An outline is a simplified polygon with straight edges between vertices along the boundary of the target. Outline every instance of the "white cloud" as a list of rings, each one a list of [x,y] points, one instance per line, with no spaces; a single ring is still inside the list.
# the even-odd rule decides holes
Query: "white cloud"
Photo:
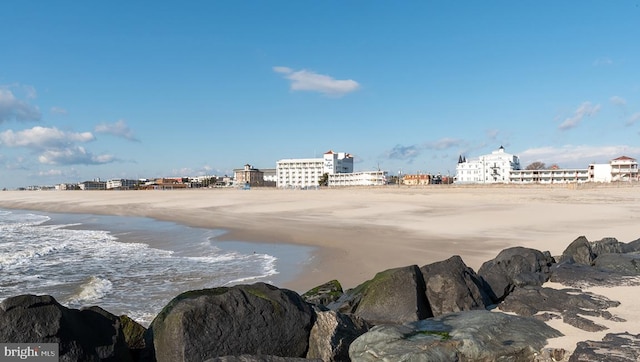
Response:
[[[66,109],[59,107],[55,107],[55,106],[50,108],[50,113],[53,114],[63,115],[67,115],[68,113]]]
[[[0,145],[8,147],[23,147],[39,149],[44,149],[54,147],[62,147],[71,143],[80,142],[89,142],[95,139],[93,135],[89,132],[76,133],[72,132],[66,132],[59,130],[55,127],[51,128],[37,126],[30,129],[17,132],[10,130],[0,133]]]
[[[305,69],[296,71],[290,68],[282,66],[276,66],[272,69],[277,73],[284,74],[285,79],[291,80],[290,89],[296,91],[314,91],[329,95],[340,96],[358,90],[360,87],[359,83],[351,79],[343,80],[338,80],[326,75],[319,74]]]
[[[39,121],[41,118],[41,114],[39,108],[17,98],[12,91],[4,87],[0,87],[0,123],[13,120],[20,121]]]
[[[127,139],[133,141],[138,141],[132,131],[126,124],[124,120],[119,120],[116,122],[111,124],[105,123],[100,124],[96,126],[94,130],[96,133],[109,134]]]
[[[633,125],[639,121],[640,121],[640,112],[639,112],[630,116],[625,125],[629,126]]]
[[[626,105],[627,103],[627,101],[623,98],[618,96],[614,96],[610,98],[611,103],[615,105],[622,106]]]
[[[607,163],[612,159],[624,155],[633,155],[640,154],[640,147],[632,147],[623,145],[617,146],[566,145],[559,147],[552,147],[552,146],[528,149],[518,154],[522,165],[526,165],[532,162],[539,161],[548,164],[558,164],[562,167],[567,168],[585,168],[592,163]]]
[[[38,158],[38,162],[45,164],[61,164],[65,165],[74,164],[78,164],[91,165],[109,163],[115,161],[115,157],[111,155],[94,155],[86,150],[82,147],[76,146],[78,147],[74,147],[59,149],[53,149],[44,151]]]
[[[463,141],[458,139],[452,138],[444,138],[431,142],[429,142],[425,143],[424,148],[428,149],[437,150],[442,150],[454,147],[460,146],[463,142]]]
[[[614,64],[613,60],[608,57],[603,57],[596,59],[593,63],[594,66],[609,66]]]
[[[386,152],[386,157],[390,159],[406,160],[410,163],[417,157],[420,155],[421,151],[419,147],[415,145],[405,146],[398,144],[390,150]]]
[[[63,175],[63,173],[61,170],[53,169],[49,169],[51,170],[42,171],[38,172],[38,176],[49,177],[57,177]]]
[[[583,102],[576,110],[572,116],[565,119],[558,127],[562,131],[574,128],[578,126],[582,121],[586,117],[592,116],[598,113],[600,109],[600,105],[593,105],[589,102]]]

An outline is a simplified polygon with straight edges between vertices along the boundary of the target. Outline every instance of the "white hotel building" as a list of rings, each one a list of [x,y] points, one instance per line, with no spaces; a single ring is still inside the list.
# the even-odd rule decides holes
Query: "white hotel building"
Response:
[[[490,154],[481,156],[477,159],[471,160],[467,160],[460,156],[459,161],[456,167],[456,179],[455,183],[462,184],[483,184],[508,183],[510,179],[510,174],[512,170],[520,170],[520,166],[519,157],[505,152],[504,147],[501,146],[498,150],[494,151]]]
[[[523,184],[555,184],[576,183],[597,182],[604,183],[620,181],[639,181],[638,164],[636,159],[624,156],[613,159],[607,164],[591,164],[586,168],[559,169],[561,168],[530,170],[521,170],[518,157],[504,152],[504,148],[500,147],[497,151],[493,151],[490,155],[481,156],[477,159],[469,161],[460,156],[456,171],[456,184],[483,184],[500,183]]]
[[[385,185],[387,181],[387,171],[371,171],[353,172],[353,156],[347,153],[337,153],[332,151],[328,151],[320,158],[294,159],[285,159],[277,161],[276,176],[276,186],[279,188],[306,188],[319,186],[319,182],[325,172],[328,176],[328,186],[374,186]]]

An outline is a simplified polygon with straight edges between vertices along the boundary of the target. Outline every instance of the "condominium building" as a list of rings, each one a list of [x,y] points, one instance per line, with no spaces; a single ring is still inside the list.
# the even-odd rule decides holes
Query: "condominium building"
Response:
[[[622,156],[611,160],[608,164],[593,164],[589,165],[588,170],[590,181],[595,182],[633,181],[638,181],[639,177],[638,164],[636,159],[626,156]]]
[[[381,186],[387,184],[388,171],[361,171],[363,172],[340,173],[330,174],[328,177],[328,187],[347,186]]]
[[[507,183],[510,181],[510,173],[514,170],[520,170],[520,162],[518,157],[514,155],[505,152],[504,147],[500,146],[499,149],[487,155],[483,155],[476,159],[472,160],[468,160],[460,155],[456,170],[456,179],[455,183],[461,184],[468,183],[482,184]]]
[[[328,151],[320,158],[289,159],[285,159],[277,161],[276,173],[277,181],[277,187],[288,187],[299,188],[314,187],[318,186],[321,178],[324,174],[332,175],[340,173],[349,173],[353,172],[353,156],[347,153],[337,153],[332,151]]]

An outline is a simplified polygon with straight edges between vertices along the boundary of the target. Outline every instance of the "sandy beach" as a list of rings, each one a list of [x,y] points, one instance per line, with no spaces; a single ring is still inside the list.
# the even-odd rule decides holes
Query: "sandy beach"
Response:
[[[493,258],[503,249],[513,246],[525,246],[558,255],[577,237],[583,235],[592,241],[612,236],[625,243],[640,238],[640,186],[626,185],[586,185],[469,187],[437,185],[421,188],[400,187],[299,190],[254,189],[249,190],[221,189],[166,191],[11,191],[0,192],[0,207],[55,212],[142,216],[200,227],[229,229],[221,239],[257,242],[302,244],[317,247],[311,262],[304,271],[284,287],[303,292],[332,279],[339,279],[345,289],[353,287],[386,269],[414,264],[421,266],[459,254],[466,264],[477,271],[483,262]],[[607,297],[616,300],[614,288],[607,291]],[[625,325],[629,332],[640,333],[638,328]],[[624,305],[615,311],[624,317]],[[567,348],[571,349],[572,340],[566,339]]]

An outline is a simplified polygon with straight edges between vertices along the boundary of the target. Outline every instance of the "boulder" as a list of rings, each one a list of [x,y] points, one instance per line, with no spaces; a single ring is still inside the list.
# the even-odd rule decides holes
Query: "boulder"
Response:
[[[620,242],[615,238],[610,237],[608,238],[604,238],[597,241],[591,242],[591,248],[593,253],[596,257],[603,254],[618,253],[625,253],[625,250],[627,247],[625,243]]]
[[[144,337],[145,331],[146,333],[146,328],[141,325],[134,320],[129,317],[125,315],[119,316],[121,324],[124,338],[134,360],[139,360],[144,352],[146,348]]]
[[[339,299],[343,295],[343,290],[341,285],[338,280],[333,280],[312,289],[303,294],[302,297],[306,302],[319,306],[325,306]]]
[[[374,278],[348,291],[335,302],[330,304],[328,308],[344,313],[352,313],[373,324],[390,323],[403,323],[427,318],[432,316],[430,307],[425,294],[425,286],[421,271],[416,265],[391,269],[376,274]]]
[[[193,291],[182,293],[168,303],[150,325],[145,336],[148,344],[152,346],[158,361],[181,361],[204,360],[221,356],[254,355],[270,355],[284,357],[304,357],[307,351],[310,331],[314,321],[314,312],[309,304],[293,291],[282,289],[263,283],[257,283],[252,285],[242,285]]]
[[[131,357],[124,338],[119,318],[98,307],[93,307],[81,309],[72,309],[62,306],[52,296],[21,295],[3,300],[0,304],[0,341],[12,343],[58,343],[60,360],[67,361],[98,361],[102,360],[131,361]]]
[[[563,251],[560,262],[575,263],[590,266],[597,255],[594,253],[590,243],[585,236],[581,236],[576,239]]]
[[[491,299],[484,289],[484,283],[472,269],[466,266],[462,259],[456,255],[446,260],[426,265],[420,268],[425,281],[426,291],[426,296],[430,306],[433,316],[438,316],[449,313],[454,312],[477,309],[484,309],[492,303]]]
[[[501,301],[516,287],[520,287],[528,285],[539,286],[549,279],[550,271],[550,267],[556,262],[548,252],[543,253],[537,250],[523,247],[512,247],[502,251],[492,260],[485,262],[478,271],[478,274],[488,286],[487,290],[493,302],[497,303]]]
[[[574,351],[569,360],[571,362],[598,362],[602,361],[615,362],[635,362],[640,361],[640,334],[636,335],[628,333],[619,333],[615,334],[606,334],[602,341],[588,341],[578,342]]]
[[[320,359],[310,359],[290,357],[284,357],[265,355],[241,355],[239,356],[229,356],[217,357],[205,360],[204,362],[324,362]]]
[[[598,255],[593,262],[594,267],[600,270],[611,272],[624,276],[635,276],[640,275],[640,253],[636,252],[631,252],[633,253],[617,254],[607,253]]]
[[[309,347],[306,357],[311,359],[316,358],[325,362],[336,361],[334,362],[348,361],[348,353],[349,345],[358,337],[369,330],[371,326],[362,319],[354,315],[345,315],[335,311],[322,311],[316,310],[316,320],[310,334]]]
[[[518,288],[508,295],[499,306],[500,311],[512,312],[522,316],[533,316],[543,312],[548,312],[541,318],[547,320],[552,318],[551,313],[561,316],[564,322],[582,330],[593,332],[602,330],[607,328],[582,316],[595,316],[610,320],[622,321],[611,314],[607,309],[619,306],[619,302],[611,300],[603,296],[583,292],[578,289],[557,289],[528,286],[522,288]]]
[[[509,315],[502,313],[476,310],[455,313],[401,325],[381,325],[373,327],[370,331],[357,338],[350,346],[349,355],[352,362],[395,361],[427,361],[431,362],[446,361],[476,361],[480,362],[507,361],[529,361],[545,347],[547,339],[561,336],[562,334],[541,321],[531,318]]]

